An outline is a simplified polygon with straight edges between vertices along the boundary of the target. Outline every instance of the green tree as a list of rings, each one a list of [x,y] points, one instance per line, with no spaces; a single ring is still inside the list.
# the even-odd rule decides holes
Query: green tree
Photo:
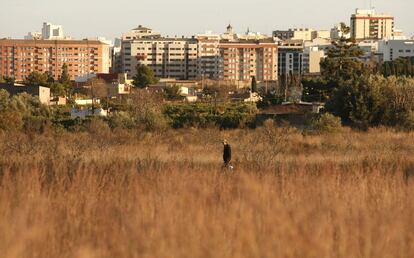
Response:
[[[4,81],[8,84],[14,84],[15,82],[15,78],[14,77],[4,76],[3,77]]]
[[[324,113],[317,118],[313,120],[311,124],[311,128],[319,132],[330,133],[335,133],[340,131],[342,127],[341,120],[340,118],[333,115],[329,113]]]
[[[333,89],[335,85],[331,81],[327,81],[327,80],[321,77],[316,77],[318,78],[306,78],[302,79],[303,91],[303,100],[309,102],[324,102],[328,100],[330,95],[332,94],[332,89]]]
[[[360,47],[353,42],[352,42],[343,38],[338,41],[333,43],[332,47],[328,50],[326,58],[321,62],[322,76],[327,80],[332,80],[340,84],[341,82],[354,79],[368,73],[368,71],[366,67],[362,61],[360,61],[360,57],[364,54]]]
[[[137,87],[142,88],[146,88],[148,85],[157,83],[158,80],[156,78],[153,71],[147,66],[143,65],[137,65],[136,70],[136,74],[133,78],[133,84]]]
[[[43,131],[50,122],[51,118],[51,113],[48,106],[42,104],[38,98],[25,93],[14,96],[11,98],[8,92],[4,90],[0,90],[0,129],[5,130],[19,130],[23,128],[29,131]]]
[[[68,72],[68,67],[66,63],[62,65],[62,72],[59,78],[59,83],[63,84],[67,86],[70,86],[71,84],[70,76]]]
[[[48,77],[47,73],[43,73],[43,74],[36,71],[32,72],[26,77],[26,78],[24,82],[26,85],[31,86],[48,86]]]
[[[184,98],[180,95],[180,86],[176,85],[172,85],[174,86],[168,86],[164,88],[164,95],[167,100],[180,100]]]
[[[251,92],[256,93],[258,92],[257,85],[256,77],[254,76],[252,76],[251,85]]]
[[[333,114],[340,117],[344,123],[349,124],[362,129],[366,129],[370,126],[384,124],[384,106],[386,106],[387,100],[384,93],[384,86],[386,85],[383,77],[377,76],[371,76],[369,77],[364,76],[352,81],[348,81],[340,87],[336,89],[331,99],[326,104],[326,109]]]
[[[383,63],[382,66],[382,70],[381,68],[382,73],[385,77],[394,76],[412,76],[414,75],[413,66],[413,57],[401,57],[392,61],[388,61]]]
[[[54,83],[55,81],[54,77],[53,77],[52,73],[48,72],[45,72],[45,73],[47,76],[47,81],[48,85],[50,85]]]
[[[67,95],[67,89],[66,85],[63,84],[58,82],[53,82],[55,83],[50,84],[50,88],[51,92],[54,96],[59,96],[63,97]]]
[[[343,34],[347,34],[350,33],[350,27],[348,26],[343,22],[341,22],[340,25],[340,29]]]

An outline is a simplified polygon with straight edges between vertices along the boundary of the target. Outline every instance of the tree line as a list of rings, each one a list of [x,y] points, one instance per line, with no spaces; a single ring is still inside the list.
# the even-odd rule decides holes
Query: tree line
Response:
[[[340,117],[343,123],[357,128],[366,129],[372,126],[395,126],[414,130],[414,84],[412,58],[400,58],[391,62],[387,62],[372,68],[360,60],[364,52],[351,40],[343,38],[333,44],[327,53],[327,57],[321,62],[321,76],[303,80],[305,97],[307,101],[321,101],[326,102],[326,111]]]

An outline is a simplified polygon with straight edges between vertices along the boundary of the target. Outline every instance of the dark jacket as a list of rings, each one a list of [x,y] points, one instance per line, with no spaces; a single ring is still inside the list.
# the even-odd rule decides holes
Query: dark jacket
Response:
[[[231,160],[231,146],[229,144],[225,144],[224,146],[223,155],[223,159],[224,163],[228,164]]]

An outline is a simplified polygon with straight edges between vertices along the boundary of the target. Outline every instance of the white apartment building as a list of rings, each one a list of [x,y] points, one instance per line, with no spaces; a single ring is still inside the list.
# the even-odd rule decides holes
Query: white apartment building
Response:
[[[364,40],[357,43],[360,48],[364,51],[364,55],[370,56],[368,55],[374,54],[378,52],[379,42],[378,40],[374,40],[366,39],[368,40]]]
[[[221,64],[221,60],[219,46],[221,36],[217,34],[213,34],[210,32],[203,34],[198,34],[196,37],[198,41],[198,61],[197,66],[198,74],[198,78],[203,79],[215,79],[221,76],[220,70],[219,68]]]
[[[49,23],[45,22],[44,24],[43,22],[42,34],[42,38],[46,40],[58,40],[65,39],[65,38],[62,25],[56,25]]]
[[[139,64],[145,65],[151,68],[154,72],[156,77],[161,78],[173,78],[183,80],[187,80],[196,79],[197,75],[197,66],[198,46],[196,38],[139,38],[132,40],[126,40],[122,41],[121,55],[123,72],[127,73],[129,78],[133,77],[136,73],[136,66]]]
[[[401,40],[386,39],[379,41],[379,52],[383,54],[383,61],[392,61],[400,57],[413,57],[414,55],[414,39],[412,40]]]
[[[55,25],[51,23],[47,22],[44,22],[42,27],[41,32],[30,32],[25,36],[24,37],[25,40],[63,40],[70,39],[70,37],[66,37],[64,34],[62,25]]]
[[[356,9],[355,13],[351,15],[350,24],[351,33],[351,37],[357,40],[368,39],[381,39],[393,36],[394,30],[394,17],[390,15],[376,13],[374,9],[366,10]]]

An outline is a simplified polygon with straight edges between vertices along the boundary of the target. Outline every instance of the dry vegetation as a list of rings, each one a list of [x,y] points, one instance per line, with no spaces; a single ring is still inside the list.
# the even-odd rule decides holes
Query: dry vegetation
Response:
[[[48,257],[80,258],[101,257],[321,257],[414,257],[414,174],[414,134],[377,129],[364,133],[348,131],[331,135],[304,135],[292,129],[267,127],[254,130],[221,131],[214,129],[171,130],[156,133],[116,130],[111,132],[103,123],[93,123],[88,132],[70,133],[66,132],[29,135],[14,133],[0,134],[0,256],[5,258]],[[235,172],[229,173],[221,170],[221,148],[220,141],[226,137],[233,145]]]

